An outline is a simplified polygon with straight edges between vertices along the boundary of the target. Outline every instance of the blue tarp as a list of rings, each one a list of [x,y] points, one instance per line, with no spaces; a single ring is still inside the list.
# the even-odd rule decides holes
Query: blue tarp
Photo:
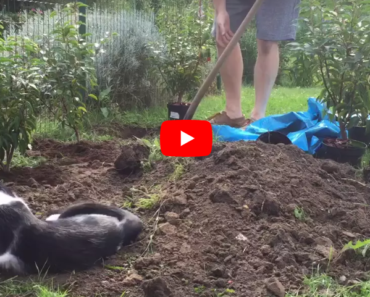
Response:
[[[286,114],[269,116],[254,122],[244,130],[221,125],[213,125],[213,133],[218,140],[228,142],[244,140],[247,141],[255,141],[262,133],[276,131],[285,135],[291,140],[294,145],[311,154],[315,153],[317,148],[319,148],[324,138],[335,138],[340,137],[340,131],[338,123],[330,120],[328,116],[323,116],[324,105],[314,98],[308,98],[308,110],[305,112],[291,112]]]

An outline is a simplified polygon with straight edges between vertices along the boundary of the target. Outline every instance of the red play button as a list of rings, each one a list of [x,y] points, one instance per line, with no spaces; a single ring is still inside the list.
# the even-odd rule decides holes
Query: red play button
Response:
[[[176,121],[166,121],[162,123],[160,134],[160,142],[162,154],[174,157],[198,157],[210,155],[212,148],[212,127],[210,123],[206,121],[194,120],[178,120]]]

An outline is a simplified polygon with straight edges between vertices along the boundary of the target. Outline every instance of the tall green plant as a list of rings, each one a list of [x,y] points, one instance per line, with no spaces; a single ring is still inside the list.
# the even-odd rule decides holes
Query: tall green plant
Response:
[[[41,61],[36,58],[32,58],[39,50],[38,45],[27,38],[17,37],[19,38],[9,38],[6,40],[0,39],[0,138],[0,167],[5,171],[9,171],[11,163],[15,150],[18,149],[21,153],[25,152],[31,140],[31,133],[35,128],[36,124],[35,113],[39,100],[40,68]]]
[[[78,8],[84,4],[69,3],[65,6],[64,11],[67,17],[65,22],[61,22],[56,18],[57,14],[52,14],[51,17],[54,21],[55,27],[48,39],[42,45],[40,53],[42,58],[45,62],[43,70],[44,78],[44,86],[43,90],[44,98],[44,102],[55,117],[63,126],[68,126],[74,130],[77,141],[81,141],[79,131],[82,127],[84,115],[87,113],[86,102],[89,98],[97,99],[96,95],[90,94],[83,96],[88,92],[87,85],[91,91],[97,84],[95,62],[96,51],[93,43],[86,42],[85,37],[79,34],[79,27],[81,24],[78,20]]]
[[[157,16],[157,24],[160,32],[164,38],[164,44],[161,42],[156,42],[152,44],[153,61],[163,80],[165,89],[176,98],[177,102],[181,103],[185,94],[191,92],[199,86],[202,75],[202,67],[207,60],[205,53],[212,43],[211,33],[211,27],[213,19],[209,9],[203,6],[204,15],[201,19],[199,16],[199,1],[193,0],[190,5],[179,10],[173,5],[163,5]]]
[[[299,42],[289,44],[296,52],[304,54],[314,59],[315,65],[319,70],[321,77],[323,88],[319,97],[332,112],[331,117],[337,116],[342,138],[347,139],[346,129],[356,124],[359,118],[353,116],[360,113],[362,118],[367,118],[370,106],[370,61],[370,3],[365,0],[310,0],[302,3],[301,21],[308,29],[305,35]]]

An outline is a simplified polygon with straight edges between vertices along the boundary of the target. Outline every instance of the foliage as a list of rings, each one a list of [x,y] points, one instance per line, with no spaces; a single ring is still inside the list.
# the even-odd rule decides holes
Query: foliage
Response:
[[[31,141],[31,132],[35,129],[36,123],[34,112],[39,100],[39,86],[41,78],[39,73],[41,60],[34,58],[27,58],[35,55],[39,49],[37,45],[28,38],[9,38],[6,40],[0,39],[0,108],[2,112],[0,114],[0,165],[3,170],[9,171],[11,162],[16,148],[23,154]]]
[[[299,207],[296,207],[294,210],[294,215],[298,220],[303,221],[306,219],[306,215],[304,209]]]
[[[106,11],[95,8],[91,12],[95,19],[100,20],[102,16],[106,22],[104,26],[107,31],[119,33],[107,47],[106,54],[99,57],[96,64],[98,71],[98,82],[101,89],[111,88],[110,94],[111,100],[106,103],[105,107],[112,108],[111,101],[117,104],[121,108],[126,108],[149,106],[154,102],[157,96],[155,92],[159,75],[151,72],[150,50],[147,45],[153,42],[163,42],[161,37],[154,24],[154,16],[150,14],[140,13],[136,11],[123,11],[113,14]],[[101,36],[95,32],[90,40],[95,40]],[[88,31],[93,33],[96,28],[87,26]],[[115,18],[117,22],[112,22]]]
[[[243,35],[240,41],[240,45],[242,53],[243,61],[243,82],[247,84],[253,84],[254,78],[254,69],[257,58],[257,49],[256,30],[256,26],[254,22],[247,30]]]
[[[152,59],[163,80],[165,89],[176,99],[178,103],[181,103],[185,94],[190,93],[200,85],[202,74],[201,68],[207,61],[205,52],[209,49],[213,41],[211,37],[211,27],[214,15],[210,14],[211,9],[204,8],[204,16],[199,18],[199,2],[194,0],[186,7],[180,10],[171,6],[163,5],[157,16],[157,24],[159,28],[159,32],[164,36],[165,44],[158,42],[152,43]]]
[[[351,241],[344,246],[342,250],[342,252],[346,251],[347,250],[353,250],[357,252],[359,252],[365,257],[370,247],[370,239],[369,239],[362,241],[358,240],[354,245],[352,241]]]
[[[370,48],[369,44],[370,38],[370,21],[368,15],[370,8],[370,3],[364,0],[360,1],[354,0],[348,1],[342,0],[338,1],[330,0],[312,0],[302,3],[301,20],[308,30],[299,42],[291,43],[292,50],[302,53],[314,59],[313,63],[320,71],[323,88],[319,98],[326,103],[327,108],[332,110],[331,119],[336,115],[340,127],[342,139],[347,139],[346,129],[358,124],[359,117],[352,117],[359,113],[363,120],[367,118],[370,106],[369,81],[370,67],[369,69]]]
[[[80,139],[79,130],[81,129],[83,116],[87,112],[85,103],[87,99],[85,94],[87,91],[87,84],[92,88],[96,86],[95,51],[96,45],[85,41],[86,36],[81,36],[78,31],[80,23],[71,18],[63,23],[55,22],[56,26],[51,35],[42,45],[40,52],[43,61],[45,61],[43,70],[44,83],[42,91],[42,101],[54,115],[57,120],[64,126],[68,126],[74,130],[78,142]],[[67,15],[71,17],[76,15],[81,4],[68,4],[64,9]],[[95,95],[89,93],[88,97],[98,100]],[[54,18],[56,14],[50,16]]]
[[[147,159],[143,162],[143,166],[144,170],[149,170],[153,169],[154,163],[161,160],[165,158],[165,157],[161,152],[160,146],[160,142],[159,138],[156,138],[151,141],[147,139],[141,139],[137,138],[141,143],[149,148],[149,155]]]

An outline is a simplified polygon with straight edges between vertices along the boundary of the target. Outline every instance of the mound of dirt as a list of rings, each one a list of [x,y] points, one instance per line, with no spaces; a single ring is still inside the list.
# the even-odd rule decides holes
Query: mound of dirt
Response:
[[[369,190],[365,185],[355,180],[356,173],[352,167],[315,159],[294,146],[272,145],[242,142],[226,144],[209,157],[195,162],[181,180],[168,186],[157,235],[155,247],[161,258],[160,263],[146,258],[137,260],[135,267],[142,276],[149,278],[160,273],[168,284],[174,296],[214,296],[211,290],[218,289],[220,293],[227,288],[235,289],[237,296],[284,296],[285,292],[301,288],[303,275],[310,275],[320,267],[335,277],[345,276],[348,281],[364,277],[368,268],[369,260],[356,257],[352,253],[339,255],[339,251],[348,241],[370,237],[370,227]],[[138,265],[143,262],[149,265]]]

